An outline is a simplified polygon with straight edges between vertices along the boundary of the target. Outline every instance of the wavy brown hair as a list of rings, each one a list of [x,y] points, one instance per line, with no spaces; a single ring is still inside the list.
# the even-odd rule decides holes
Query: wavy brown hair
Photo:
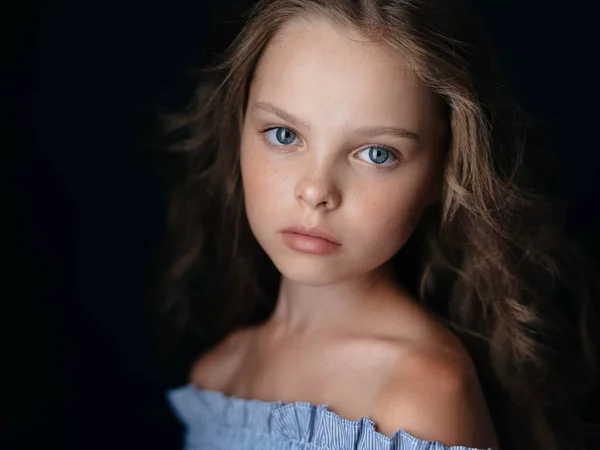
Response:
[[[186,112],[168,117],[168,131],[175,133],[176,141],[170,148],[179,159],[171,206],[169,252],[164,313],[179,330],[196,331],[212,345],[234,329],[264,320],[274,308],[280,276],[253,237],[245,215],[239,163],[240,132],[250,85],[260,55],[282,24],[299,15],[326,18],[335,26],[359,31],[366,37],[401,52],[415,77],[442,100],[450,130],[443,179],[443,195],[439,204],[427,210],[410,241],[391,261],[415,297],[438,315],[464,342],[476,364],[503,450],[585,448],[588,430],[575,414],[587,394],[593,391],[596,374],[597,339],[592,297],[596,295],[591,265],[562,234],[562,209],[544,193],[548,186],[538,172],[547,159],[528,138],[528,123],[498,78],[474,13],[468,2],[441,0],[265,0],[257,3],[242,30],[220,61],[204,72],[197,94]]]

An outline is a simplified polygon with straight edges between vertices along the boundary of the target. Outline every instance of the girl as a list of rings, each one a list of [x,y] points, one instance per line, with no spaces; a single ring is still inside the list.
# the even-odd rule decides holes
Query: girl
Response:
[[[170,125],[189,134],[176,145],[185,162],[186,174],[175,193],[173,208],[173,264],[168,274],[171,310],[185,327],[199,326],[211,343],[191,367],[189,384],[168,392],[173,409],[187,426],[186,449],[535,449],[584,448],[584,433],[572,416],[574,403],[592,388],[594,344],[585,267],[561,237],[556,216],[538,190],[535,165],[519,114],[498,82],[467,3],[439,0],[267,0],[259,2],[223,61],[206,75],[191,109]],[[562,304],[558,292],[574,293]],[[203,292],[204,302],[188,292]]]

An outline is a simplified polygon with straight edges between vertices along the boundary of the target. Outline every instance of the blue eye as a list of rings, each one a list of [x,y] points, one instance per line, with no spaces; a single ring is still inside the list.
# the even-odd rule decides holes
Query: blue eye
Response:
[[[368,162],[372,163],[376,165],[384,166],[388,166],[394,164],[398,159],[391,151],[383,147],[372,146],[374,147],[369,147],[359,152],[357,155],[361,159]],[[365,154],[367,156],[360,156]]]
[[[270,142],[276,145],[281,145],[285,146],[290,145],[294,142],[297,136],[293,131],[288,128],[282,127],[274,127],[264,131]]]

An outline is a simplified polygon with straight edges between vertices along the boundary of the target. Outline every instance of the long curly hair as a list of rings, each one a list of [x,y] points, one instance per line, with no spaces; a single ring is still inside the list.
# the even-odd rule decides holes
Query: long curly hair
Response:
[[[263,51],[282,24],[299,15],[313,15],[327,19],[336,26],[357,30],[367,37],[402,53],[416,79],[442,99],[450,132],[444,169],[441,202],[427,210],[412,237],[391,261],[407,288],[461,338],[474,360],[503,449],[584,449],[591,431],[577,415],[585,399],[595,389],[598,334],[593,300],[599,292],[593,283],[596,269],[566,238],[562,230],[563,206],[546,193],[550,186],[544,176],[548,158],[528,135],[530,126],[500,80],[472,7],[466,1],[428,0],[265,0],[257,2],[240,34],[213,66],[203,72],[196,96],[184,112],[168,116],[167,129],[174,142],[169,148],[178,162],[174,173],[164,285],[166,293],[162,311],[173,329],[198,337],[210,346],[235,329],[264,320],[274,308],[280,276],[251,233],[245,214],[239,163],[240,133],[253,72]]]

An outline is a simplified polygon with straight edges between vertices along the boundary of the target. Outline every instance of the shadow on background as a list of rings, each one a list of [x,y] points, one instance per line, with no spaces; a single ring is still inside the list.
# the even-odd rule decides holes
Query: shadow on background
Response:
[[[26,5],[5,18],[17,25],[9,54],[9,67],[15,70],[8,84],[8,98],[17,106],[9,113],[19,124],[8,131],[14,143],[3,149],[10,167],[11,195],[7,216],[9,229],[5,237],[10,268],[3,303],[6,354],[4,391],[0,427],[6,427],[1,448],[128,449],[180,448],[182,431],[164,402],[164,390],[186,381],[186,366],[191,356],[182,354],[180,366],[163,367],[155,349],[157,340],[153,329],[150,288],[164,228],[166,200],[158,166],[157,112],[184,106],[195,84],[187,72],[204,64],[234,36],[240,25],[238,18],[249,1],[148,1],[142,6],[113,1],[81,2],[69,0]],[[576,13],[544,0],[479,2],[509,80],[525,108],[547,124],[549,152],[557,154],[564,194],[570,202],[568,232],[591,252],[597,261],[600,254],[598,198],[600,193],[597,124],[598,117],[592,54],[597,50],[598,38],[592,38],[591,10],[580,1]]]

